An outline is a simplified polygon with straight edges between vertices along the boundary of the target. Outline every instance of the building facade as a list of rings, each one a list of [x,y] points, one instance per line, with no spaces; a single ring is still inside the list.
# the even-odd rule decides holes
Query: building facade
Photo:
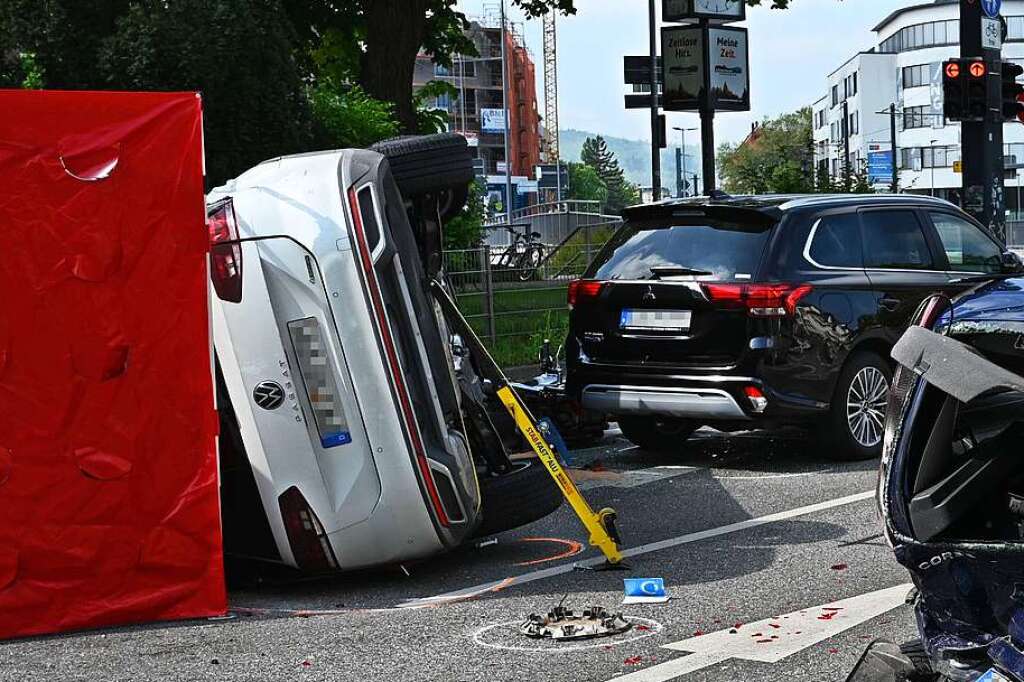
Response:
[[[448,113],[448,129],[466,136],[478,160],[478,171],[486,180],[489,193],[503,204],[505,188],[505,123],[502,106],[502,33],[499,22],[494,20],[479,20],[470,23],[467,35],[475,46],[478,56],[456,56],[453,66],[449,68],[435,63],[428,53],[417,56],[413,85],[417,91],[430,81],[441,80],[453,85],[457,93],[455,97],[436,97],[435,106]],[[508,68],[509,154],[515,194],[513,208],[524,206],[537,194],[536,169],[541,161],[541,119],[538,109],[535,66],[516,26],[511,24],[504,34]]]
[[[845,159],[853,170],[866,172],[872,185],[881,190],[892,183],[890,105],[895,105],[896,168],[900,191],[935,195],[960,203],[961,174],[954,172],[954,162],[960,161],[960,123],[946,122],[943,116],[941,63],[959,55],[959,5],[957,0],[936,0],[927,3],[911,4],[886,16],[873,28],[878,42],[869,50],[856,54],[827,76],[825,95],[813,104],[813,134],[816,166],[834,178],[842,177]],[[1007,20],[1008,36],[1003,45],[1003,60],[1024,63],[1024,0],[1003,0],[1002,13]],[[1015,122],[1004,124],[1004,148],[1008,164],[1024,162],[1024,125]],[[1019,177],[1006,180],[1006,206],[1013,215],[1020,213]]]

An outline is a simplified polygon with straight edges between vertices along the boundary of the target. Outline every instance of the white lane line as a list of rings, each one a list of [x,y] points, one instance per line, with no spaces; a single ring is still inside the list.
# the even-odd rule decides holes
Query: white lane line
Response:
[[[733,533],[772,523],[848,505],[873,498],[874,491],[863,492],[720,526],[634,547],[623,550],[622,555],[627,558]],[[600,556],[568,564],[562,564],[434,596],[408,600],[398,605],[397,608],[421,608],[481,595],[489,591],[495,591],[571,572],[575,567],[592,568],[604,563],[604,558]]]
[[[613,678],[615,682],[664,682],[733,659],[774,663],[889,611],[903,604],[912,585],[907,583],[838,601],[743,625],[738,629],[725,629],[704,635],[697,636],[663,646],[668,649],[691,652],[688,656],[673,659],[639,671]]]
[[[773,474],[751,475],[713,475],[712,477],[717,480],[752,480],[781,479],[803,477],[825,473],[829,470],[819,470],[819,471]]]
[[[662,467],[653,467],[655,468],[618,471],[608,469],[609,477],[588,478],[577,482],[577,487],[581,490],[587,490],[606,487],[621,488],[632,488],[649,483],[672,478],[698,470],[694,467],[681,467],[668,470],[658,470]]]

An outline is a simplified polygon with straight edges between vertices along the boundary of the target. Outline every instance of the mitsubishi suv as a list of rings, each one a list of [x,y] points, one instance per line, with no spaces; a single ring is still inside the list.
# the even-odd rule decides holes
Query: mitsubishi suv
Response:
[[[612,415],[627,438],[648,450],[678,450],[693,431],[704,424],[726,431],[794,424],[812,426],[827,444],[822,453],[837,459],[867,459],[880,455],[886,402],[894,366],[888,356],[920,303],[932,293],[958,294],[977,276],[1018,270],[1021,262],[982,226],[950,203],[922,195],[731,196],[718,192],[711,198],[669,201],[626,209],[623,225],[598,254],[582,278],[569,287],[570,325],[566,348],[567,390],[586,407]]]

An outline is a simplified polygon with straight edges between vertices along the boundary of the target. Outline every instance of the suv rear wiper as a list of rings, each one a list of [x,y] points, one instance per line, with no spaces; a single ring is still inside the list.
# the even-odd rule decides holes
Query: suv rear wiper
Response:
[[[679,275],[700,276],[710,275],[714,274],[713,272],[680,266],[656,266],[649,269],[655,279],[665,276]]]

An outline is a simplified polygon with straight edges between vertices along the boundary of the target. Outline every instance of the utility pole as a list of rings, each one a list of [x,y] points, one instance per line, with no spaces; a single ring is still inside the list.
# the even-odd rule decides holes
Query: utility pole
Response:
[[[661,148],[660,139],[660,128],[658,94],[658,60],[656,6],[655,0],[649,0],[649,38],[650,76],[651,90],[650,95],[652,190],[653,201],[658,201],[660,197],[661,183],[660,152]]]
[[[682,157],[683,156],[681,148],[677,147],[676,152],[676,197],[680,198],[684,196],[683,187],[683,182]]]
[[[501,0],[500,5],[502,84],[502,101],[504,124],[504,143],[506,200],[506,223],[510,225],[513,201],[512,195],[510,146],[509,73],[506,44],[506,23],[505,0]]]
[[[963,208],[999,237],[1005,239],[1005,221],[1002,94],[1001,71],[1001,49],[985,47],[982,40],[984,24],[990,24],[994,19],[985,15],[983,3],[976,0],[960,0],[960,40],[961,58],[983,58],[986,66],[986,112],[983,120],[962,122]]]
[[[896,132],[896,106],[893,102],[889,107],[890,121],[891,161],[892,165],[892,172],[891,193],[897,194],[899,185],[898,156]]]
[[[688,128],[679,126],[673,126],[673,129],[679,131],[681,135],[681,144],[682,150],[681,154],[682,160],[681,168],[680,172],[681,176],[685,178],[687,174],[686,169],[686,156],[685,133],[691,131],[697,130],[697,128],[693,127]],[[694,193],[696,196],[697,190],[696,185],[694,185]],[[682,196],[686,196],[685,187]],[[682,186],[683,182],[678,184]]]

